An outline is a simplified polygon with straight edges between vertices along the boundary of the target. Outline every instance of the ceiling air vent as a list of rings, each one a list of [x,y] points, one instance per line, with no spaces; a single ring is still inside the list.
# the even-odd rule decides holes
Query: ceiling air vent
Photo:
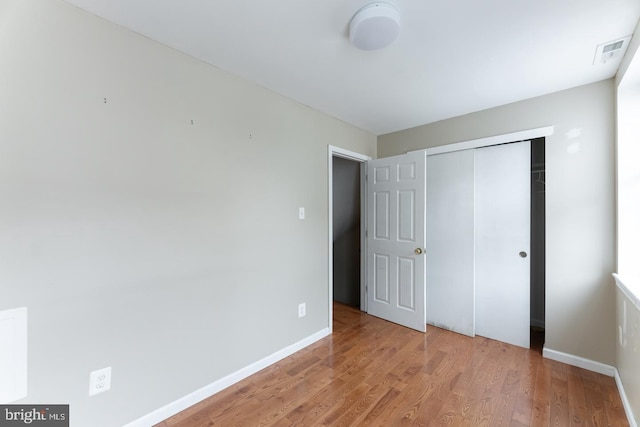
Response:
[[[626,51],[628,45],[631,38],[631,36],[627,36],[620,39],[601,44],[597,46],[593,64],[596,65],[600,64],[604,64],[613,59],[621,59]]]

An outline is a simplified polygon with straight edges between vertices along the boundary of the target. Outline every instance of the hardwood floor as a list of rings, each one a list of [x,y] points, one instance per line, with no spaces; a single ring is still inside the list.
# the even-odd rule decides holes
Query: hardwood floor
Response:
[[[539,349],[527,350],[482,337],[470,338],[431,326],[424,334],[381,320],[340,304],[335,304],[333,334],[262,371],[162,422],[155,427],[242,426],[296,426],[319,425],[344,426],[398,426],[402,425],[435,426],[629,426],[613,378],[542,358]]]

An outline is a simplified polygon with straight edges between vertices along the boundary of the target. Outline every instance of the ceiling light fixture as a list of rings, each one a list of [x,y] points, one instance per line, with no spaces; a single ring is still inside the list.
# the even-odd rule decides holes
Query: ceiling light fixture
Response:
[[[400,16],[398,11],[392,4],[384,2],[374,2],[366,5],[357,12],[352,19],[350,24],[349,33],[351,42],[357,47],[364,50],[376,50],[381,49],[389,45],[398,37],[400,29]]]

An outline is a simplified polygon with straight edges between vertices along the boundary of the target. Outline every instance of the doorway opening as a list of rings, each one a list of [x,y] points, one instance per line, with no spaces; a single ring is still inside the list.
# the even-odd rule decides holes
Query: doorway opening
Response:
[[[359,269],[359,294],[360,300],[359,309],[367,312],[367,303],[365,287],[364,237],[365,211],[360,208],[366,205],[366,195],[364,189],[364,166],[371,157],[345,149],[328,145],[328,176],[329,228],[328,232],[329,272],[328,325],[329,331],[333,333],[334,269],[334,263],[337,259],[334,255],[334,229],[333,225],[334,219],[334,173],[333,168],[335,159],[345,160],[351,164],[346,169],[357,167],[359,196],[358,200],[354,200],[353,190],[350,197],[349,204],[356,203],[359,213],[359,231],[358,260],[354,261],[348,268],[352,273],[354,268]],[[343,185],[342,179],[335,182],[338,193]],[[351,177],[353,181],[353,170],[344,174]],[[343,198],[338,198],[335,203],[342,203]],[[343,271],[348,267],[340,266],[337,267]],[[340,276],[348,277],[350,273],[344,273]],[[338,258],[338,263],[342,263],[342,257]],[[343,241],[348,241],[348,237],[344,237]],[[352,181],[350,185],[356,185]],[[349,194],[348,190],[345,194]]]
[[[545,337],[545,296],[546,292],[545,279],[545,167],[545,137],[531,140],[531,208],[530,253],[531,257],[530,264],[530,288],[531,348],[542,353]]]
[[[333,300],[355,308],[360,308],[361,296],[360,284],[361,278],[361,163],[352,160],[333,156],[332,160],[333,174],[333,201],[332,205],[333,225]]]

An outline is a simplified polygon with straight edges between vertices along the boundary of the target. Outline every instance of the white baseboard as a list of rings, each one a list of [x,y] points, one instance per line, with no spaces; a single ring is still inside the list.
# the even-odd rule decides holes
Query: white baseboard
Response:
[[[638,427],[638,425],[629,401],[623,386],[618,370],[616,368],[615,373],[615,379],[616,383],[625,411],[630,427]]]
[[[543,357],[561,362],[612,377],[614,377],[630,427],[638,427],[638,425],[635,418],[629,401],[625,391],[618,371],[616,367],[562,352],[555,350],[549,349],[545,347],[543,350]]]
[[[543,357],[561,362],[605,375],[612,377],[615,377],[616,368],[613,366],[577,356],[550,349],[545,346],[543,349]]]
[[[158,423],[207,398],[232,385],[265,368],[316,342],[330,334],[329,328],[325,328],[302,340],[278,351],[252,364],[226,376],[183,397],[173,402],[127,424],[123,427],[148,427]]]

